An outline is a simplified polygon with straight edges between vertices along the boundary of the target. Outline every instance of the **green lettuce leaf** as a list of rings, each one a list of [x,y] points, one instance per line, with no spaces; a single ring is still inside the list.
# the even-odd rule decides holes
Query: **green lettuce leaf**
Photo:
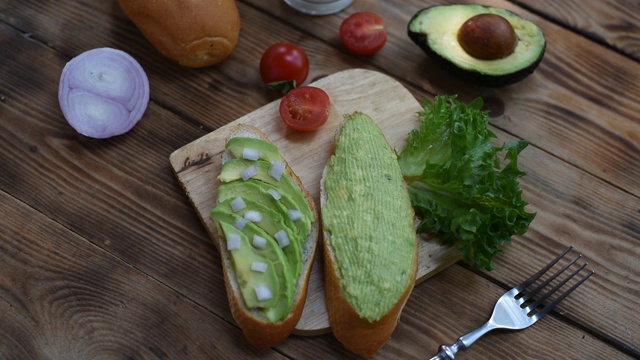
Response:
[[[493,256],[502,253],[501,246],[511,243],[511,236],[524,234],[536,215],[525,210],[527,203],[522,197],[519,178],[527,174],[518,167],[518,156],[529,144],[523,140],[508,142],[501,146],[495,146],[492,142],[497,137],[487,126],[489,121],[487,113],[482,111],[483,101],[479,97],[467,105],[458,102],[454,96],[437,96],[433,102],[425,101],[423,105],[424,111],[419,112],[420,126],[410,133],[408,143],[397,157],[407,184],[414,210],[420,219],[418,231],[439,234],[444,244],[459,246],[463,258],[476,268],[493,269]]]

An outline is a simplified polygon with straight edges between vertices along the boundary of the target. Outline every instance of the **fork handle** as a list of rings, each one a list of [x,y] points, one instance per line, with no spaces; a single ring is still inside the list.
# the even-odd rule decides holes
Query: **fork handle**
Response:
[[[454,344],[450,345],[440,345],[440,352],[435,356],[429,360],[455,360],[455,354],[459,351],[464,350],[471,346],[475,341],[488,332],[496,328],[494,324],[489,321],[484,324],[476,329],[460,337]]]

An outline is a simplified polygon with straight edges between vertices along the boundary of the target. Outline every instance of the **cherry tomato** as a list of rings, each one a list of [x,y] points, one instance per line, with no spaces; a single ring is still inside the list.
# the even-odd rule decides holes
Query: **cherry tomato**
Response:
[[[385,44],[387,37],[384,21],[380,16],[372,12],[357,12],[346,18],[341,24],[339,32],[343,43],[350,52],[360,55],[370,55],[380,50]]]
[[[271,87],[278,88],[286,88],[286,90],[297,86],[303,83],[306,79],[309,72],[309,60],[304,50],[297,45],[289,42],[280,42],[269,47],[262,56],[260,63],[260,70],[261,76],[264,82]]]
[[[280,115],[284,122],[290,127],[296,130],[303,131],[309,131],[317,129],[325,123],[329,117],[331,102],[326,92],[320,88],[309,86],[302,86],[291,90],[285,95],[281,101],[279,109]]]

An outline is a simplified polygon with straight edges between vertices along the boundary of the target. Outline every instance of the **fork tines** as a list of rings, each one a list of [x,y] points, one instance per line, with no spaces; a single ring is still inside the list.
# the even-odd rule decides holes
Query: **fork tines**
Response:
[[[573,248],[572,246],[568,248],[553,261],[520,285],[516,286],[518,293],[515,299],[519,299],[522,308],[528,310],[528,316],[539,318],[543,316],[551,310],[592,275],[594,271],[586,270],[587,272],[577,276],[580,273],[587,267],[588,263],[578,264],[579,260],[583,257],[580,253],[574,259],[565,259],[565,257]],[[555,268],[560,268],[551,275],[549,275]]]

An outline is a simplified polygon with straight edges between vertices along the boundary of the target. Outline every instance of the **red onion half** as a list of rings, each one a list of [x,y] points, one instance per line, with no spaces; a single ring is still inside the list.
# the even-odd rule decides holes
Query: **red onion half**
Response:
[[[147,107],[149,99],[149,82],[146,74],[138,62],[128,54],[120,50],[109,48],[97,48],[83,53],[69,61],[62,71],[59,88],[59,101],[61,109],[68,123],[79,133],[89,137],[102,139],[123,134],[129,131],[142,117]]]

